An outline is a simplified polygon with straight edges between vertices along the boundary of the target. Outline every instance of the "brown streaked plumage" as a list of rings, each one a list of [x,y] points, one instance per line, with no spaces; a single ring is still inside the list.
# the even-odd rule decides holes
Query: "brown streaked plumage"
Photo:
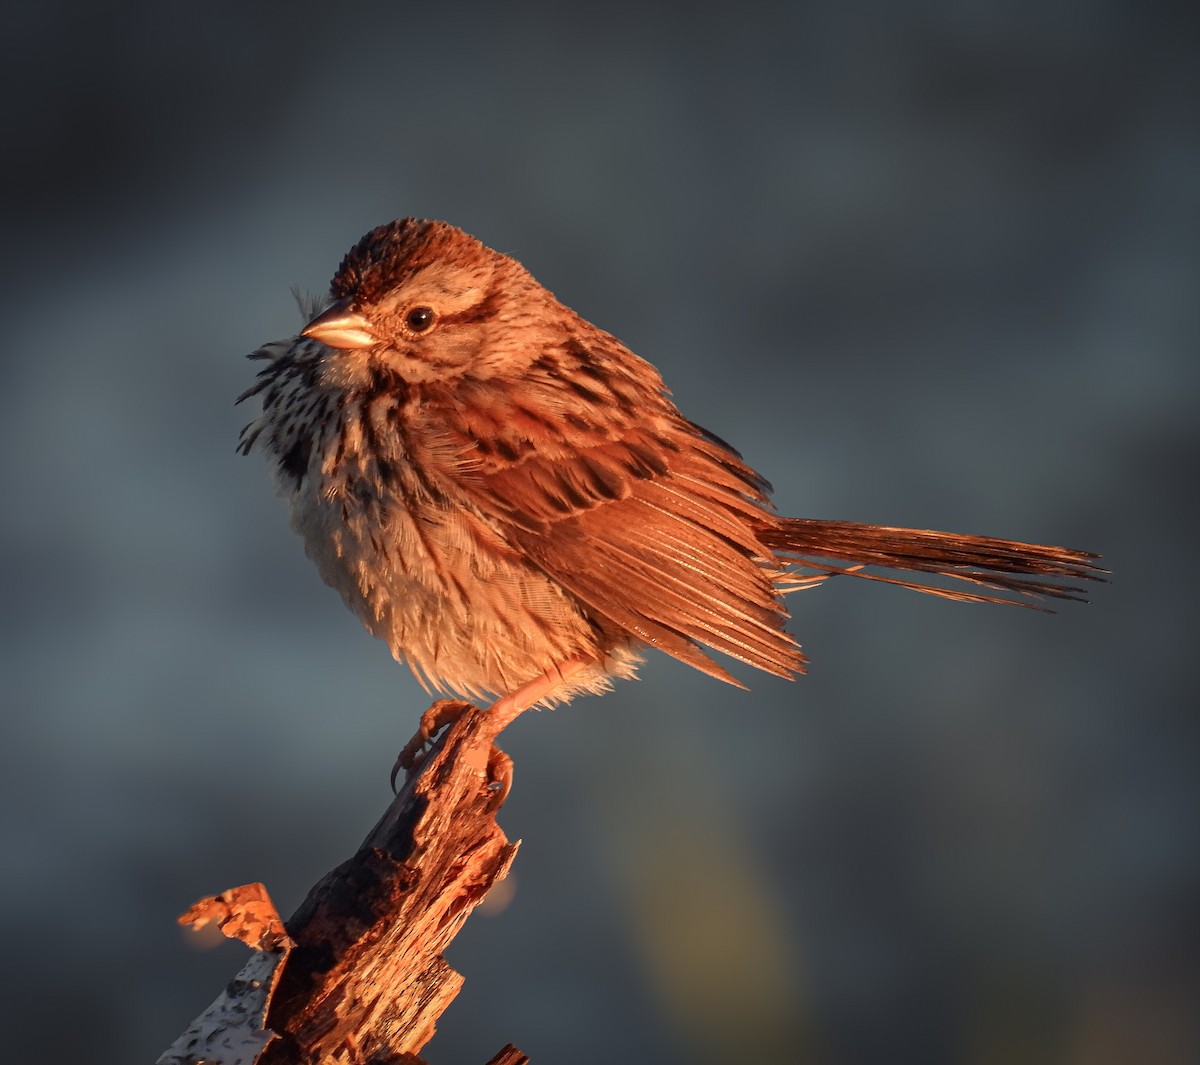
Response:
[[[519,264],[446,223],[404,219],[372,230],[347,254],[332,282],[329,299],[298,336],[264,346],[250,356],[267,362],[243,398],[261,396],[262,413],[242,431],[240,450],[263,449],[311,559],[367,627],[430,688],[471,696],[493,695],[501,725],[528,706],[606,689],[610,677],[630,677],[645,647],[655,647],[719,679],[737,683],[702,647],[787,678],[804,671],[805,658],[789,632],[782,593],[846,573],[968,601],[1035,603],[1040,596],[1082,600],[1079,583],[1101,575],[1092,553],[974,536],[777,516],[769,503],[769,486],[727,443],[683,417],[653,366],[561,304]],[[866,571],[867,566],[909,574],[904,578]]]

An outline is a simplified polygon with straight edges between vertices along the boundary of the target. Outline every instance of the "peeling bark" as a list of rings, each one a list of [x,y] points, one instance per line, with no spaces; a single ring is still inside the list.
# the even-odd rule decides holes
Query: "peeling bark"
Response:
[[[448,966],[442,955],[471,912],[506,874],[517,850],[498,827],[493,816],[507,789],[508,759],[493,746],[494,724],[487,711],[465,704],[441,707],[461,712],[398,794],[354,856],[320,880],[286,925],[286,936],[262,885],[250,885],[201,901],[180,919],[187,924],[218,922],[224,932],[260,950],[215,1002],[159,1060],[159,1065],[307,1065],[319,1062],[340,1065],[421,1065],[420,1051],[434,1035],[436,1022],[463,985],[463,977]],[[509,1044],[487,1065],[522,1065],[529,1059]]]

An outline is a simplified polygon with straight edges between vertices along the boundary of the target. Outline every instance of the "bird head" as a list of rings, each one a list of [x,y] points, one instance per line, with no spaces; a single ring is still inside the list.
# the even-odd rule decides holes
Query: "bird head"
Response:
[[[302,330],[303,335],[317,340],[340,354],[329,366],[334,376],[389,373],[413,383],[468,375],[476,379],[517,374],[538,356],[539,342],[548,339],[548,327],[558,317],[547,310],[561,305],[516,261],[488,247],[456,227],[443,222],[403,218],[370,231],[347,253],[331,283],[331,303]]]

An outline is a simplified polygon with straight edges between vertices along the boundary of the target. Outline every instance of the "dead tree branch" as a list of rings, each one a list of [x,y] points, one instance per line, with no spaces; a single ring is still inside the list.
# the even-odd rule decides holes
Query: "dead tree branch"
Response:
[[[448,966],[442,955],[471,912],[506,874],[516,852],[493,817],[507,786],[508,759],[493,746],[494,726],[486,711],[462,703],[463,710],[399,793],[354,856],[318,882],[283,929],[260,885],[252,885],[200,902],[180,919],[193,925],[217,921],[225,932],[261,951],[161,1058],[158,1064],[265,1065],[378,1065],[421,1064],[420,1052],[434,1034],[436,1022],[461,988],[464,978]],[[527,1057],[509,1045],[499,1052],[488,1065],[523,1065]]]

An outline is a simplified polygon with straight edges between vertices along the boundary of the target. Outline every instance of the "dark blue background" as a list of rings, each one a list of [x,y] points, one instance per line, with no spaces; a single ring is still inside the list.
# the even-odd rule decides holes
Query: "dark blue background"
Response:
[[[1195,675],[1197,364],[1197,21],[1183,4],[939,2],[651,9],[647,7],[364,5],[31,5],[5,15],[4,284],[3,734],[0,738],[0,911],[6,960],[0,1022],[9,1061],[151,1061],[241,966],[241,947],[198,952],[173,921],[197,896],[261,878],[285,913],[357,844],[387,802],[387,769],[428,699],[317,580],[259,461],[233,455],[250,349],[299,325],[288,284],[322,290],[345,249],[369,227],[406,213],[449,219],[520,259],[564,301],[657,363],[687,414],[733,442],[775,483],[783,512],[943,528],[1088,547],[1105,553],[1117,582],[1056,617],[950,603],[838,581],[791,600],[813,673],[794,685],[755,675],[741,694],[658,657],[612,695],[520,720],[506,736],[517,778],[501,823],[522,842],[509,909],[471,920],[450,958],[468,979],[428,1055],[433,1062],[482,1062],[510,1039],[541,1063],[646,1062],[1188,1062],[1200,1059],[1200,872]]]

